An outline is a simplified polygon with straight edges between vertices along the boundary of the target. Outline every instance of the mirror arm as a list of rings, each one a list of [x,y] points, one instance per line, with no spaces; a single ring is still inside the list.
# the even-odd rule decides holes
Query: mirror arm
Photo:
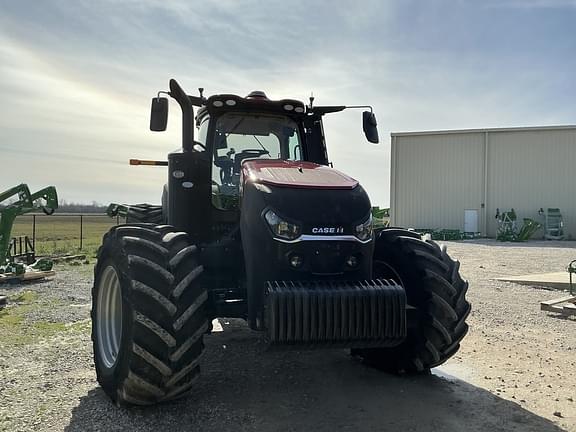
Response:
[[[324,115],[329,113],[340,112],[346,109],[355,109],[366,108],[370,109],[370,112],[373,113],[373,109],[372,106],[366,105],[355,105],[353,106],[317,106],[312,108],[308,107],[308,112],[313,113],[319,115]]]
[[[171,96],[169,92],[167,91],[158,91],[156,99],[160,99],[160,95],[163,94],[170,96]]]
[[[192,96],[188,95],[188,97],[192,105],[199,107],[201,107],[205,105],[206,103],[206,98],[202,97]]]
[[[344,108],[349,109],[356,109],[365,108],[369,108],[371,113],[373,113],[373,109],[372,106],[368,105],[357,105],[353,106],[347,106]]]
[[[321,116],[329,113],[333,113],[342,111],[347,108],[345,107],[347,106],[316,106],[312,108],[308,107],[308,111],[306,112]]]

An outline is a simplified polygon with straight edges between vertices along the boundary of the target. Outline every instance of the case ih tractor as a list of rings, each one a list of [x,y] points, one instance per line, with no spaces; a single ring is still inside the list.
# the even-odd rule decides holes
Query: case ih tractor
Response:
[[[305,104],[296,100],[271,101],[261,92],[253,92],[245,98],[229,94],[206,97],[187,95],[173,79],[166,93],[177,101],[182,111],[182,149],[169,154],[167,162],[131,161],[135,164],[159,164],[168,166],[168,182],[163,191],[162,205],[114,206],[127,215],[127,224],[114,227],[104,237],[95,269],[92,315],[92,333],[97,379],[107,394],[119,405],[147,405],[178,398],[193,390],[199,374],[204,335],[210,332],[215,317],[241,317],[272,346],[294,348],[350,348],[352,354],[387,372],[418,373],[441,364],[456,352],[467,331],[466,319],[471,307],[466,300],[467,283],[459,276],[459,264],[448,256],[445,249],[414,232],[394,227],[373,232],[369,196],[357,181],[330,166],[322,126],[322,116],[354,107]],[[152,100],[151,130],[166,130],[169,100],[159,95]],[[368,141],[378,143],[375,117],[370,110],[363,113],[363,128]]]

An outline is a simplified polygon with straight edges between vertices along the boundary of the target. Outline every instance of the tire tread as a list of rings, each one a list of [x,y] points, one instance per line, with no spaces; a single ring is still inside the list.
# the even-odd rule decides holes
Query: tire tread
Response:
[[[206,314],[207,292],[203,285],[201,276],[203,269],[198,260],[198,249],[190,243],[188,235],[169,226],[146,223],[137,223],[114,227],[105,235],[98,253],[98,263],[95,269],[95,281],[107,262],[115,262],[121,279],[125,278],[122,297],[129,303],[132,310],[131,316],[122,318],[131,320],[132,328],[130,347],[123,343],[120,349],[124,354],[127,370],[125,376],[117,378],[112,383],[102,379],[97,365],[98,379],[108,395],[120,405],[149,405],[181,397],[190,391],[199,375],[199,360],[203,350],[203,336],[209,325]],[[93,338],[96,363],[95,315],[93,311]],[[151,207],[134,209],[136,213],[141,210],[149,213]],[[97,282],[93,289],[93,298],[97,298]]]
[[[422,240],[420,236],[412,231],[396,228],[380,230],[377,237],[374,257],[376,261],[388,262],[406,285],[408,303],[420,310],[419,324],[415,328],[410,330],[407,338],[401,345],[391,348],[378,348],[354,350],[354,353],[359,355],[368,363],[391,372],[419,373],[441,364],[457,352],[461,341],[468,331],[466,320],[472,308],[466,299],[468,284],[459,274],[460,264],[448,255],[446,247],[430,240]]]

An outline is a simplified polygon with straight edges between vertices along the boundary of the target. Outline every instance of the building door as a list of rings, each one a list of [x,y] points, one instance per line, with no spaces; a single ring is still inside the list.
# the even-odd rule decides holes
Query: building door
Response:
[[[479,233],[479,210],[475,209],[465,209],[464,212],[464,233]]]

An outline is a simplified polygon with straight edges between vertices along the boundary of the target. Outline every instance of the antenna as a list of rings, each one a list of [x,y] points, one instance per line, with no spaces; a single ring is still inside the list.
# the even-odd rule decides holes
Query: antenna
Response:
[[[309,97],[310,103],[309,108],[312,109],[313,107],[313,103],[315,98],[314,97],[313,92],[311,92],[311,94],[310,99]]]

